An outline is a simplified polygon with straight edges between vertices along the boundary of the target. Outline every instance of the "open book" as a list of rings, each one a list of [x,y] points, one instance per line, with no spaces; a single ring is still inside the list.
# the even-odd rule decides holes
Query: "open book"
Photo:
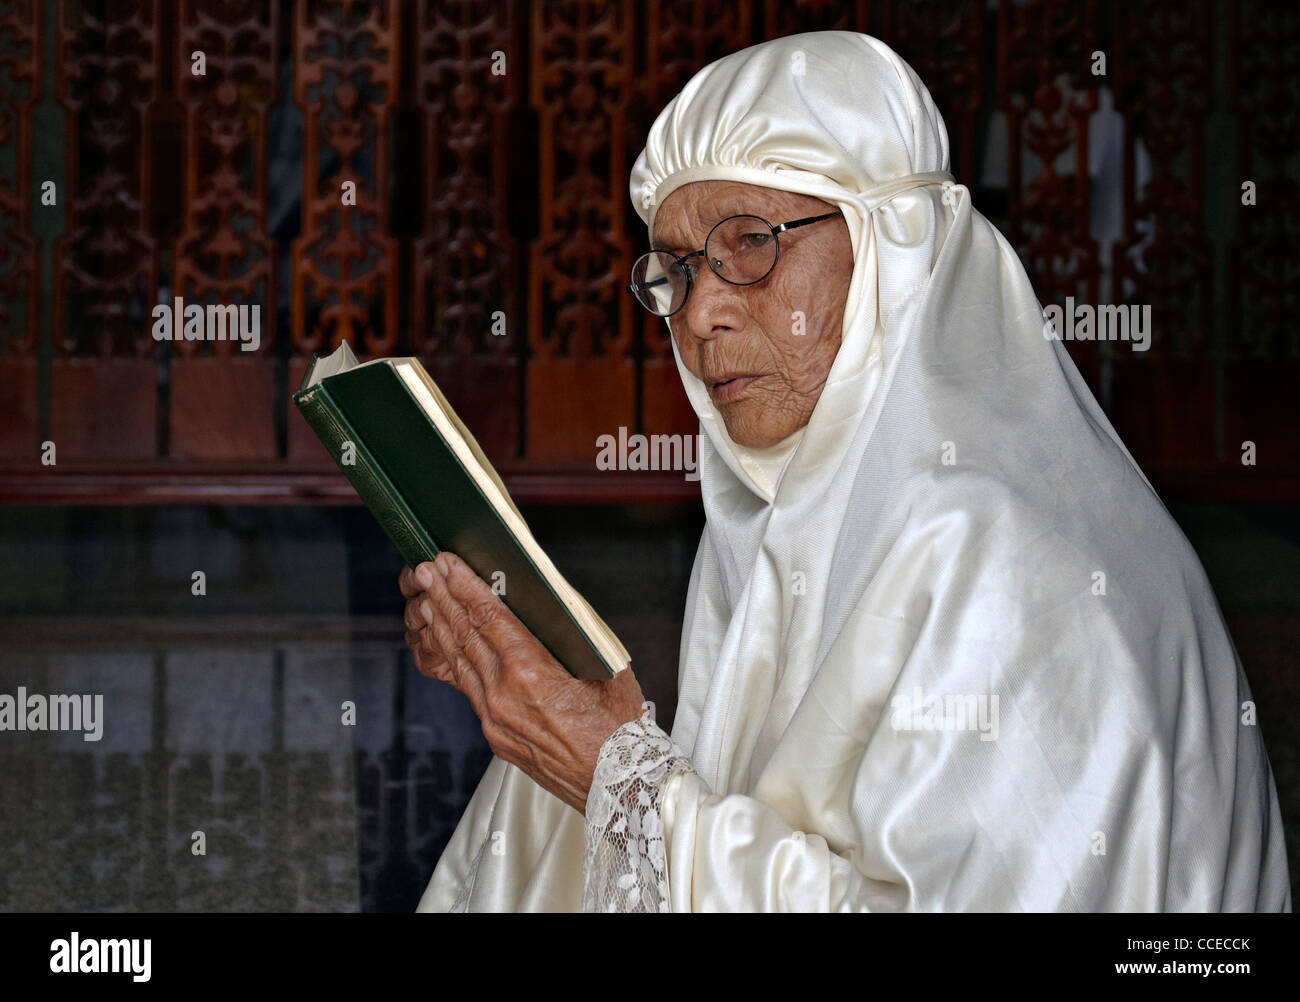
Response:
[[[578,678],[605,679],[629,666],[630,656],[611,630],[561,574],[535,540],[499,476],[417,358],[381,358],[359,364],[346,342],[326,358],[314,355],[293,401],[411,568],[447,549],[470,565],[569,672]]]

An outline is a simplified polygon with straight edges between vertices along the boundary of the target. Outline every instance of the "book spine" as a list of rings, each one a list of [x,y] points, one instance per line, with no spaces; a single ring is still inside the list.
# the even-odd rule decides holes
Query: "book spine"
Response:
[[[422,562],[433,560],[440,551],[364,443],[355,433],[322,384],[295,395],[295,403],[304,418],[316,433],[341,471],[373,513],[408,565],[413,568]],[[349,443],[352,447],[352,462],[343,461]]]

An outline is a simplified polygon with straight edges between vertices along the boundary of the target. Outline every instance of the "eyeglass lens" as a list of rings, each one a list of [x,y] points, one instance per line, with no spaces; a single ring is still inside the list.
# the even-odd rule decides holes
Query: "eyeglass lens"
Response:
[[[756,216],[741,215],[728,218],[717,224],[707,238],[704,251],[710,266],[721,278],[733,284],[746,285],[761,281],[772,269],[777,259],[778,245],[770,224]],[[698,265],[692,260],[686,262],[664,251],[651,251],[638,259],[633,268],[632,278],[637,298],[648,311],[663,316],[676,312],[683,304],[689,288],[688,269],[692,281],[698,276]]]

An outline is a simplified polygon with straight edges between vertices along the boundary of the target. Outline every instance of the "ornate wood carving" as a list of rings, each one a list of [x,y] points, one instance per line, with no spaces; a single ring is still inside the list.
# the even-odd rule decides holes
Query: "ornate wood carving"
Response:
[[[629,108],[634,29],[631,0],[613,3],[567,0],[533,6],[531,100],[539,116],[540,235],[530,248],[528,336],[533,355],[528,365],[527,459],[540,462],[575,461],[593,469],[598,436],[635,423],[635,373],[630,355],[633,305],[624,291],[631,257],[625,226],[627,192],[626,125]]]
[[[1227,6],[1228,95],[1237,130],[1237,146],[1226,198],[1236,225],[1236,237],[1227,246],[1228,286],[1224,348],[1225,408],[1224,461],[1254,476],[1269,471],[1300,469],[1300,409],[1296,405],[1296,388],[1300,381],[1300,326],[1295,321],[1300,308],[1300,200],[1294,179],[1300,167],[1300,133],[1294,83],[1300,73],[1300,10],[1282,5],[1251,5],[1245,18],[1234,3]],[[1241,467],[1243,442],[1255,443],[1256,467]],[[1243,183],[1254,182],[1254,205],[1243,204]]]
[[[35,349],[39,334],[37,241],[33,238],[32,217],[38,194],[33,184],[32,112],[41,95],[40,7],[36,0],[8,0],[0,4],[0,457],[33,460],[37,446],[37,375]]]
[[[292,337],[300,355],[333,350],[346,338],[360,357],[391,354],[398,342],[398,243],[389,233],[389,111],[398,103],[399,55],[398,35],[401,6],[396,0],[296,0],[294,32],[294,99],[304,113],[304,189],[301,238],[293,244]],[[321,166],[327,152],[338,159],[338,169],[324,175]],[[354,183],[356,205],[344,204],[344,186]]]
[[[157,384],[149,312],[157,291],[157,254],[151,230],[149,197],[153,168],[148,112],[157,95],[159,52],[158,12],[155,0],[129,0],[96,6],[77,0],[60,0],[57,76],[58,99],[67,111],[66,231],[56,244],[53,305],[55,357],[51,375],[51,434],[60,460],[148,458],[156,455]]]
[[[298,388],[312,352],[327,354],[346,339],[359,357],[393,354],[398,344],[399,247],[390,230],[391,209],[389,155],[390,110],[399,103],[400,71],[399,19],[403,5],[396,0],[294,0],[294,101],[304,112],[301,236],[293,241],[291,259],[291,336],[295,355],[288,366],[289,387]],[[301,417],[290,404],[288,457],[296,463],[333,465]],[[344,186],[354,185],[355,204],[344,205]]]
[[[1093,2],[1069,3],[1064,0],[1033,0],[1025,5],[1000,4],[998,15],[998,105],[1006,115],[1009,204],[1008,238],[1018,249],[1042,303],[1063,302],[1068,295],[1088,304],[1098,303],[1100,266],[1098,247],[1090,232],[1089,205],[1088,119],[1098,107],[1098,89],[1103,78],[1091,74],[1092,54],[1100,45]],[[1093,342],[1066,342],[1085,375],[1093,371]],[[1027,187],[1024,180],[1027,155],[1037,162],[1041,171]],[[1063,174],[1060,161],[1073,152],[1073,169]]]
[[[249,0],[181,0],[174,64],[176,90],[185,112],[184,213],[182,234],[176,246],[172,293],[188,303],[259,306],[259,348],[248,353],[234,340],[208,342],[178,341],[173,346],[180,357],[171,364],[169,454],[182,459],[272,459],[276,458],[274,344],[275,322],[275,250],[267,232],[267,113],[276,93],[278,5]],[[197,77],[192,71],[192,53],[205,56],[206,74]]]
[[[518,351],[525,325],[515,279],[522,259],[507,216],[511,160],[520,137],[511,134],[509,112],[516,106],[525,72],[517,43],[517,4],[479,0],[423,0],[412,10],[416,37],[415,101],[422,118],[423,235],[414,242],[412,261],[412,346],[492,460],[514,457],[518,452],[520,387]]]
[[[1115,104],[1126,120],[1125,235],[1113,250],[1116,287],[1152,305],[1159,327],[1151,349],[1187,358],[1206,349],[1209,326],[1210,254],[1204,226],[1204,119],[1211,103],[1213,75],[1207,64],[1211,44],[1211,5],[1205,0],[1159,0],[1150,4],[1117,6],[1114,33]],[[1141,186],[1132,167],[1133,146],[1139,138],[1150,156],[1153,176]],[[1148,243],[1139,231],[1145,225],[1153,230]]]
[[[954,170],[1020,251],[1043,302],[1150,306],[1154,338],[1145,354],[1126,344],[1071,341],[1066,346],[1156,486],[1190,497],[1214,484],[1219,497],[1300,496],[1300,413],[1292,404],[1300,353],[1293,317],[1298,295],[1295,78],[1300,17],[1288,7],[1157,0],[1141,5],[1065,0],[794,0],[614,0],[526,4],[510,0],[55,0],[56,17],[42,17],[49,0],[0,0],[0,495],[24,499],[342,503],[354,495],[289,401],[313,352],[330,352],[346,337],[360,356],[418,353],[510,482],[534,501],[676,499],[699,489],[678,477],[596,472],[594,440],[607,432],[694,433],[698,424],[682,390],[664,323],[643,313],[624,291],[630,261],[648,242],[627,195],[627,172],[655,115],[701,65],[767,37],[834,28],[876,33],[917,67],[949,124]],[[234,343],[154,342],[151,304],[180,295],[186,302],[262,306],[259,351],[244,353]],[[293,138],[290,99],[303,116],[301,227],[281,267],[268,213],[269,159]],[[1107,251],[1089,176],[1091,129],[1115,128],[1122,163],[1102,183],[1123,195],[1119,242]],[[42,291],[38,163],[63,140],[52,286]],[[981,176],[998,111],[1007,116],[1007,222],[1001,222],[1000,181]],[[41,101],[42,34],[55,33],[53,80]],[[36,125],[54,100],[66,115],[66,137],[50,136]],[[58,446],[56,471],[32,463],[43,437]],[[288,338],[276,330],[281,285],[289,310]],[[274,428],[287,422],[287,460],[277,460]],[[1256,442],[1258,467],[1241,466],[1241,442]],[[207,76],[189,73],[192,50],[206,52]],[[1254,181],[1257,205],[1241,205],[1241,182]],[[1093,52],[1105,54],[1105,75],[1092,74]]]
[[[1210,355],[1212,256],[1205,228],[1205,117],[1210,106],[1214,76],[1211,63],[1213,5],[1206,0],[1157,0],[1141,5],[1116,5],[1113,25],[1115,106],[1124,118],[1124,231],[1112,249],[1112,302],[1150,305],[1153,331],[1148,352],[1115,351],[1112,419],[1139,463],[1152,471],[1164,467],[1203,467],[1213,462],[1216,425],[1214,367]],[[1152,174],[1146,184],[1138,184],[1135,147],[1139,139],[1150,157]]]
[[[893,0],[883,5],[882,39],[899,53],[917,72],[941,110],[949,133],[951,167],[958,181],[968,185],[974,185],[977,175],[976,148],[976,112],[981,108],[984,88],[984,65],[982,57],[985,43],[981,5],[967,0],[935,0],[922,4]]]
[[[764,7],[764,38],[768,39],[801,32],[824,30],[868,31],[869,0],[779,0],[766,0]]]
[[[714,0],[699,3],[650,0],[646,17],[653,30],[645,32],[645,107],[638,107],[641,139],[665,104],[706,64],[752,43],[753,13],[748,6]],[[673,354],[667,324],[635,305],[633,315],[641,336],[642,398],[641,427],[646,434],[696,434],[699,421],[685,393]],[[649,247],[649,240],[636,215],[630,215],[634,257]],[[635,156],[644,144],[642,140],[631,153]]]

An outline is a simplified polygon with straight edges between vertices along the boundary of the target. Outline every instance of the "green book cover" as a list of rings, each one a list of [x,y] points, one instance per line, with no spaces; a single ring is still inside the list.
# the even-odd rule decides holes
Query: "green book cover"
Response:
[[[417,358],[384,358],[359,364],[346,343],[328,357],[313,356],[294,403],[410,567],[432,559],[444,548],[456,554],[501,595],[502,600],[567,670],[577,678],[604,679],[629,666],[629,654],[603,621],[559,573],[535,540],[491,465]]]

